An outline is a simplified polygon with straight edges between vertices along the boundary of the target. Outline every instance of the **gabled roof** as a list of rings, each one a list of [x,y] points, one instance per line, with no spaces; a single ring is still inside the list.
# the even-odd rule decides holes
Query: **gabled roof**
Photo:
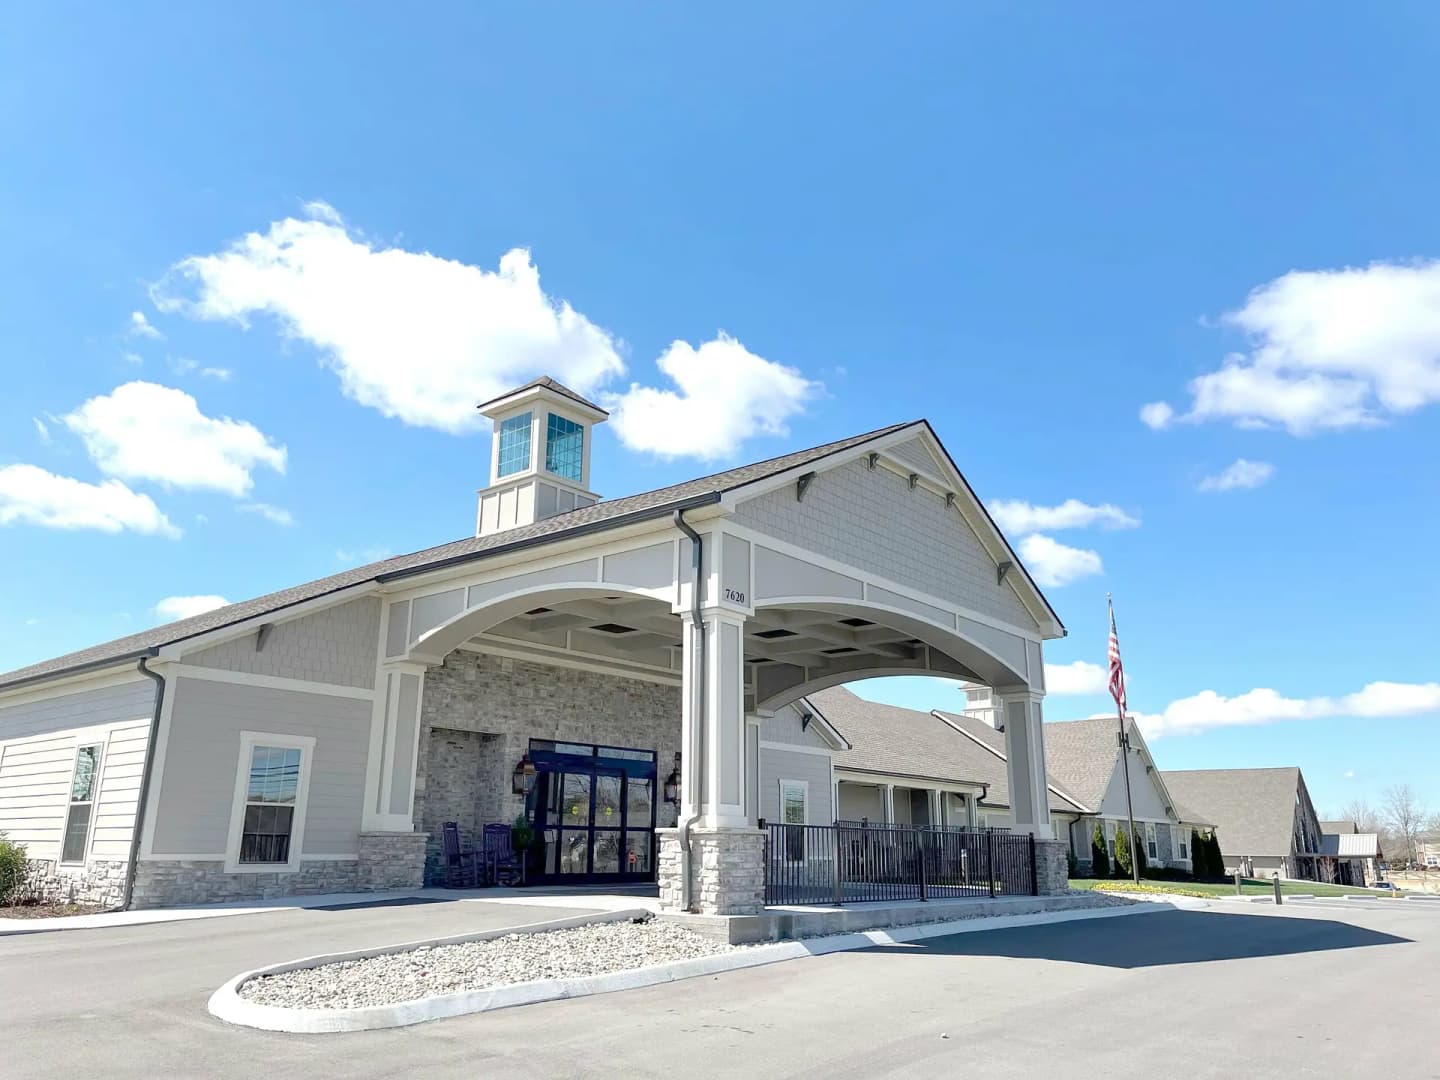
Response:
[[[1119,761],[1118,732],[1117,722],[1113,717],[1081,720],[1048,722],[1044,730],[1046,761],[1051,776],[1089,806],[1099,808],[1109,787]]]
[[[113,665],[156,654],[159,648],[254,618],[280,613],[294,605],[369,583],[389,581],[487,557],[669,515],[672,511],[719,502],[723,494],[909,428],[929,430],[924,421],[911,421],[639,494],[600,502],[530,524],[481,537],[467,537],[454,542],[387,559],[114,640],[1,674],[0,689],[89,669]]]
[[[864,700],[843,686],[811,694],[808,699],[851,744],[852,749],[834,760],[836,769],[904,777],[939,783],[985,784],[984,805],[1009,806],[1007,767],[1004,756],[975,742],[934,714]],[[1082,813],[1083,808],[1052,792],[1051,809],[1066,813]]]
[[[1359,830],[1357,823],[1350,821],[1320,821],[1320,826],[1322,833],[1341,834],[1358,834]]]
[[[1004,734],[984,721],[963,713],[954,713],[935,710],[930,714],[966,738],[979,749],[999,763],[999,775],[1003,778],[999,788],[1003,796],[992,793],[986,801],[1009,807],[1007,754]],[[1092,813],[1098,810],[1099,803],[1088,803],[1072,790],[1058,783],[1053,771],[1049,769],[1047,757],[1047,786],[1050,793],[1050,810],[1070,813]]]
[[[1162,778],[1175,797],[1216,827],[1222,850],[1228,856],[1287,856],[1292,852],[1296,804],[1301,782],[1300,770],[1296,767],[1272,768],[1165,771]]]

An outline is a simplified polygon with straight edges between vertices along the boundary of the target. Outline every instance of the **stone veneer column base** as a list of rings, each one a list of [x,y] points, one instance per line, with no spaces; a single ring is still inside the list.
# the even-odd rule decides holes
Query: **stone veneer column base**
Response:
[[[694,827],[690,830],[692,911],[709,915],[751,915],[759,913],[764,907],[764,856],[766,833],[756,828],[712,829]],[[682,877],[684,861],[677,829],[661,829],[656,831],[659,839],[658,880],[662,910],[682,911]]]
[[[428,834],[424,832],[361,832],[359,838],[359,891],[374,891],[423,887],[424,882],[425,857]]]
[[[1064,841],[1037,838],[1035,842],[1036,876],[1037,891],[1040,896],[1065,894],[1069,889],[1067,846]]]

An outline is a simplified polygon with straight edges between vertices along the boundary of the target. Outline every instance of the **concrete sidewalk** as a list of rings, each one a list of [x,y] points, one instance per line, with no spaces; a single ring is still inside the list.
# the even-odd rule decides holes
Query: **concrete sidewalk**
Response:
[[[51,918],[0,918],[0,937],[68,930],[100,929],[208,919],[290,910],[308,910],[343,907],[395,906],[407,901],[425,903],[463,901],[532,907],[613,911],[636,907],[658,912],[659,904],[653,890],[640,889],[633,892],[619,892],[579,887],[534,889],[520,888],[451,889],[434,888],[377,892],[324,894],[259,901],[99,913]]]

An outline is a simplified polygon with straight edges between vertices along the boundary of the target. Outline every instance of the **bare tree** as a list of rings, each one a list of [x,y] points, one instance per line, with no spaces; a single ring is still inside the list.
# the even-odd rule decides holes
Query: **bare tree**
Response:
[[[1342,808],[1338,820],[1354,822],[1359,833],[1380,833],[1383,824],[1379,815],[1371,805],[1363,799],[1353,799]]]
[[[1405,863],[1415,862],[1416,857],[1416,842],[1429,815],[1422,807],[1414,790],[1407,784],[1393,785],[1386,790],[1384,798],[1384,819],[1397,840],[1402,844]]]

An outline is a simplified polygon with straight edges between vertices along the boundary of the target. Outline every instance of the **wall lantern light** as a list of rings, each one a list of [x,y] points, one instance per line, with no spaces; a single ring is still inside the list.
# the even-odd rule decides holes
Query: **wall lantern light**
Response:
[[[536,774],[536,769],[527,752],[517,764],[512,775],[512,793],[519,795],[528,795],[533,787]]]
[[[676,752],[674,762],[674,768],[664,782],[663,789],[664,800],[671,804],[678,804],[681,781],[680,771],[682,759],[681,754]]]

